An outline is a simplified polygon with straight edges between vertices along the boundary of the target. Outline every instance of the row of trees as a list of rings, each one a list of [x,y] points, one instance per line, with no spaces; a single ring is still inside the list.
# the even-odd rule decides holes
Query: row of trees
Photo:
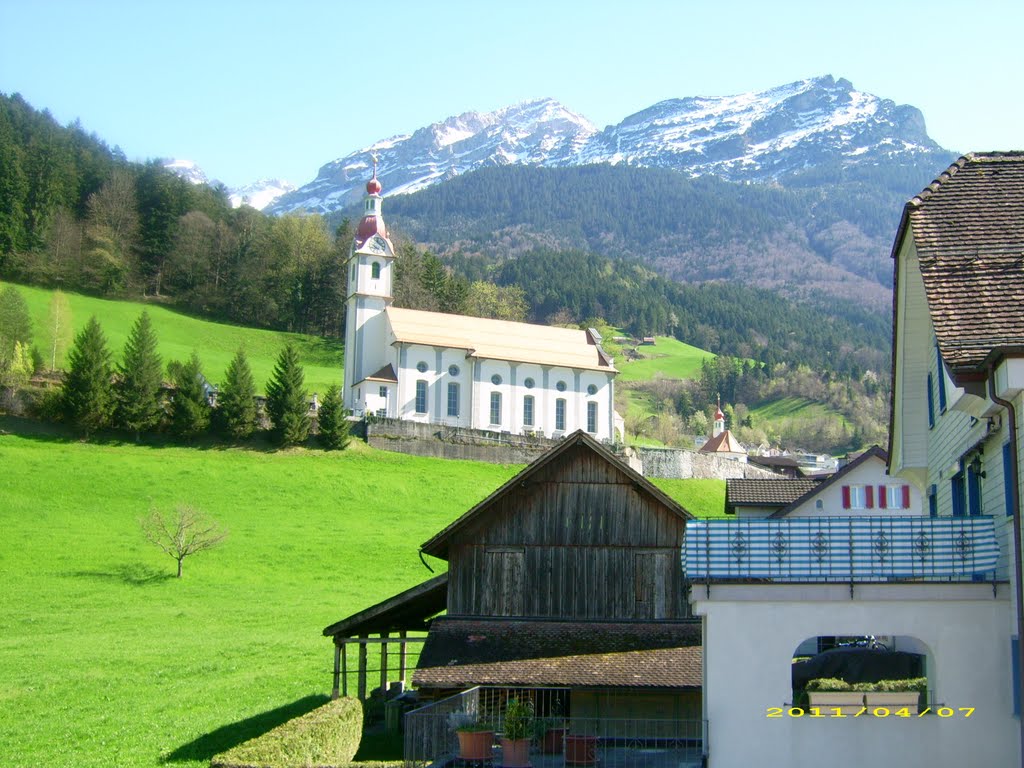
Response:
[[[229,440],[247,440],[261,427],[262,417],[257,403],[255,382],[244,349],[239,349],[227,369],[222,386],[216,394],[204,376],[201,362],[195,351],[187,361],[172,361],[166,366],[171,385],[165,385],[155,332],[145,311],[137,319],[126,342],[120,362],[115,365],[99,322],[93,316],[75,339],[62,385],[50,408],[50,413],[63,419],[87,436],[108,428],[122,429],[139,439],[143,433],[165,429],[181,439],[192,440],[213,430]],[[304,374],[295,351],[289,344],[281,352],[267,388],[266,411],[272,439],[281,446],[302,444],[309,437],[311,425],[307,392],[304,387]],[[327,449],[342,449],[349,443],[349,428],[337,385],[328,390],[317,414],[318,440]]]

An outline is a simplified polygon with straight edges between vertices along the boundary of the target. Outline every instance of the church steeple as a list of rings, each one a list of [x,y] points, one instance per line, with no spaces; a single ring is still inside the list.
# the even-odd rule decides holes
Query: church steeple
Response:
[[[725,416],[721,409],[720,394],[717,399],[717,408],[714,417],[713,430],[712,437],[718,437],[721,433],[725,431]]]
[[[373,153],[373,175],[366,185],[366,194],[364,198],[364,216],[358,225],[355,246],[357,250],[376,234],[387,239],[387,232],[382,213],[382,186],[377,177],[377,167],[378,159],[377,155]]]

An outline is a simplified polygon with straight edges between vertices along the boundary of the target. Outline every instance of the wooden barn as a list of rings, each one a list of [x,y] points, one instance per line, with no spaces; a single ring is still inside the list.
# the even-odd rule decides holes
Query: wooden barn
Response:
[[[420,554],[447,562],[447,578],[438,577],[324,630],[340,646],[373,632],[389,636],[425,626],[430,627],[412,680],[423,700],[456,702],[500,719],[502,703],[512,696],[531,699],[539,716],[560,718],[600,734],[606,744],[636,738],[640,726],[664,739],[701,738],[701,624],[691,616],[679,557],[689,512],[583,432],[576,432],[422,545]],[[443,590],[445,614],[434,617]]]

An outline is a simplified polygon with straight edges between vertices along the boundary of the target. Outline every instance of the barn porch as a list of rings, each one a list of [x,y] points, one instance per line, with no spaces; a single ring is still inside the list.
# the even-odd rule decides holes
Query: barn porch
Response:
[[[447,599],[448,576],[445,572],[323,629],[323,635],[333,638],[334,656],[332,698],[349,695],[349,658],[353,649],[356,654],[356,695],[361,700],[368,699],[369,673],[369,647],[377,649],[379,682],[380,691],[386,697],[393,681],[401,691],[405,689],[411,667],[408,654],[409,646],[422,644],[431,618],[445,610]]]
[[[529,761],[532,768],[563,768],[567,766],[600,766],[604,768],[698,768],[706,764],[707,721],[700,719],[700,692],[664,689],[542,688],[479,686],[431,703],[406,714],[404,725],[404,760],[406,768],[424,768],[428,766],[467,765],[460,757],[455,722],[465,716],[487,722],[494,733],[485,758],[472,764],[501,766],[500,740],[504,726],[504,713],[509,700],[531,701],[536,715],[536,731],[530,747]],[[697,717],[689,716],[696,701]]]

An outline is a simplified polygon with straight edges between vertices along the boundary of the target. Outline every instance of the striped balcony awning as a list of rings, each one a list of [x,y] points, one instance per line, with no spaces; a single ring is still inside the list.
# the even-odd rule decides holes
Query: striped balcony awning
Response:
[[[694,581],[765,579],[790,582],[920,580],[970,580],[995,571],[999,555],[993,518],[868,517],[864,516],[722,521],[688,520],[681,560],[685,576]]]

